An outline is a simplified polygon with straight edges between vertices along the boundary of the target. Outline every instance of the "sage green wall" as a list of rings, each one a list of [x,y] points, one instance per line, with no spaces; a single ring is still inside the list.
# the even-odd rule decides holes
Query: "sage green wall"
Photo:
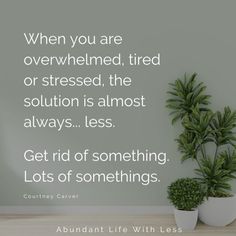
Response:
[[[205,82],[208,87],[208,92],[213,95],[212,106],[216,109],[222,109],[226,104],[236,109],[235,97],[236,79],[235,75],[236,35],[235,27],[236,17],[236,1],[232,0],[177,0],[173,1],[167,0],[121,0],[117,1],[107,0],[64,1],[60,0],[43,1],[21,0],[22,1],[2,0],[0,4],[0,23],[1,27],[0,56],[0,163],[0,205],[45,205],[49,204],[108,205],[167,205],[166,188],[170,182],[181,176],[193,176],[194,163],[190,161],[182,165],[174,140],[179,131],[179,127],[172,127],[165,107],[166,93],[168,83],[184,73],[198,72],[200,80]],[[50,47],[35,47],[31,49],[25,45],[23,32],[39,32],[59,34],[122,34],[125,42],[121,47],[104,49],[103,54],[118,50],[122,53],[135,51],[141,54],[151,55],[159,50],[162,58],[161,67],[146,67],[115,69],[116,72],[125,75],[130,73],[134,79],[134,87],[127,89],[117,89],[110,92],[115,95],[134,95],[138,93],[145,94],[150,104],[143,112],[132,110],[123,112],[118,109],[104,112],[117,118],[120,128],[112,130],[88,130],[84,131],[68,130],[58,133],[52,130],[25,130],[22,126],[22,122],[26,114],[23,108],[22,100],[26,94],[36,95],[42,92],[36,89],[29,90],[24,87],[22,81],[26,75],[51,73],[51,68],[32,68],[28,72],[23,63],[23,57],[29,54],[59,54],[68,51],[68,48]],[[139,184],[109,185],[92,185],[64,184],[58,185],[42,184],[28,185],[23,183],[23,174],[24,164],[22,154],[29,147],[40,149],[54,150],[60,147],[75,150],[91,147],[98,150],[127,150],[131,148],[147,148],[158,151],[166,151],[171,160],[169,164],[160,169],[161,183],[141,188]],[[22,193],[51,193],[53,192],[79,192],[80,198],[76,201],[26,201],[22,199]],[[26,111],[31,114],[62,117],[68,115],[68,111],[63,109],[59,112],[55,109]],[[134,168],[140,171],[144,170],[155,171],[156,165],[145,166],[137,163]],[[59,165],[45,166],[46,170],[60,171],[72,166]],[[59,73],[78,73],[75,68],[57,68]],[[75,89],[64,89],[63,94],[72,95],[79,94]],[[88,94],[96,95],[105,93],[100,90],[89,89]],[[78,170],[94,170],[95,166],[78,166]],[[89,114],[103,116],[103,112],[96,109]],[[49,95],[61,90],[50,89],[43,91]],[[110,168],[112,170],[115,166],[107,165],[99,166],[99,170]],[[91,50],[96,54],[102,51],[98,47]],[[71,110],[71,116],[83,115]],[[41,169],[38,165],[32,165],[33,170]],[[103,72],[115,71],[113,67],[107,70]],[[80,72],[88,73],[84,67]],[[118,166],[127,169],[131,166]],[[236,192],[236,180],[233,185]],[[89,69],[95,74],[96,69]],[[86,49],[80,50],[83,54]]]

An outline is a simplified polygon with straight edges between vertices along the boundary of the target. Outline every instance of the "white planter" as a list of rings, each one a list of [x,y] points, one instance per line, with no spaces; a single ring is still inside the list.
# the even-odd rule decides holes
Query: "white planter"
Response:
[[[225,226],[233,222],[236,218],[236,195],[232,196],[234,197],[217,198],[213,197],[209,197],[207,201],[206,199],[203,204],[199,206],[199,219],[204,223],[211,226]]]
[[[177,224],[178,228],[182,228],[182,230],[194,230],[196,226],[198,217],[198,209],[196,209],[192,211],[186,211],[175,209],[174,212],[176,224]]]

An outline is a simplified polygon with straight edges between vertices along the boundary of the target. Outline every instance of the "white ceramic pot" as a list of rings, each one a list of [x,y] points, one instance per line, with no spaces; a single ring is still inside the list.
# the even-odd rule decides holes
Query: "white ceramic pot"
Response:
[[[199,206],[199,219],[204,223],[211,226],[225,226],[233,222],[236,218],[236,195],[235,195],[231,197],[218,198],[214,197],[210,197],[206,200],[205,200],[203,204]]]
[[[177,226],[183,230],[194,230],[196,226],[198,217],[198,209],[196,209],[192,211],[186,211],[175,209],[174,211],[175,219]]]

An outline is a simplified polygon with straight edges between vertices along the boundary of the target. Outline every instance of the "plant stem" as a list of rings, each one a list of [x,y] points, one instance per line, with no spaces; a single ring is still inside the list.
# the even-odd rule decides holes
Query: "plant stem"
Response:
[[[196,157],[196,161],[202,173],[203,177],[205,177],[205,174],[200,163],[198,159]]]
[[[203,144],[200,144],[200,148],[202,156],[205,160],[206,156],[206,155],[204,151]]]
[[[214,158],[214,164],[215,164],[218,153],[218,145],[216,145],[216,148]]]
[[[216,148],[213,162],[212,171],[212,175],[213,175],[215,171],[213,170],[215,169],[216,161],[218,153],[218,145],[216,145]]]
[[[198,159],[198,155],[196,155],[196,161],[202,173],[203,177],[205,177],[205,174],[200,163]],[[205,158],[204,155],[204,153],[202,149],[202,145],[200,145],[201,154],[203,155],[203,158]]]
[[[206,148],[204,144],[202,144],[203,146],[203,148],[205,156],[206,156]]]

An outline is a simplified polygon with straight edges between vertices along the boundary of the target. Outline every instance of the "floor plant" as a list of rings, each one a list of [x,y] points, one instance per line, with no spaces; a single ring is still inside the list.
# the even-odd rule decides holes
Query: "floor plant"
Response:
[[[167,101],[167,107],[171,110],[172,124],[179,122],[181,123],[183,129],[176,140],[178,144],[178,148],[182,155],[182,160],[183,162],[189,159],[196,161],[198,168],[195,170],[199,180],[205,188],[205,193],[207,197],[226,197],[231,195],[231,186],[230,181],[236,178],[236,138],[235,134],[236,120],[236,112],[227,106],[221,111],[214,112],[210,107],[210,95],[206,94],[206,87],[203,82],[199,82],[195,73],[190,76],[184,75],[183,78],[177,79],[174,83],[170,83],[170,89],[168,92],[169,97]]]

